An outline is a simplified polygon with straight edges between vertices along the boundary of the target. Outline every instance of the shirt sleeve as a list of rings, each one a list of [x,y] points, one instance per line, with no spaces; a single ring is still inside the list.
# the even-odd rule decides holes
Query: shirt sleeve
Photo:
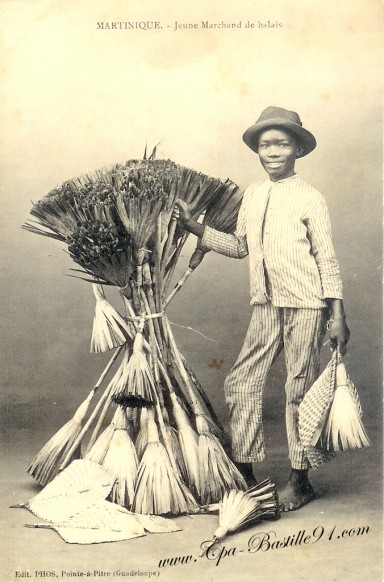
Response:
[[[220,254],[233,258],[241,259],[248,255],[248,250],[246,232],[246,202],[247,194],[245,191],[238,215],[237,225],[235,233],[231,234],[224,233],[206,225],[205,227],[203,236],[201,240],[203,246]]]
[[[339,265],[336,257],[332,240],[332,236],[331,227],[327,205],[322,196],[316,202],[309,215],[307,222],[308,236],[311,243],[312,251],[314,257],[319,271],[322,287],[323,299],[331,298],[338,299],[343,299],[342,284]]]

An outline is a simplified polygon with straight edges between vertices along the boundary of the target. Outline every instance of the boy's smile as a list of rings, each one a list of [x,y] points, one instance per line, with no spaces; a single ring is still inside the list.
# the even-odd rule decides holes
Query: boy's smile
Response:
[[[261,164],[270,176],[271,181],[276,181],[293,176],[296,159],[298,155],[302,152],[302,146],[298,144],[292,135],[288,132],[279,128],[272,128],[265,131],[260,134],[258,152]]]

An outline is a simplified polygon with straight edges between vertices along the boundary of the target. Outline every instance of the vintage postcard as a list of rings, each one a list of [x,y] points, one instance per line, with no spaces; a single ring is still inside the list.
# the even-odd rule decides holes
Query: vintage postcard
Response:
[[[1,581],[26,580],[110,580],[310,582],[382,580],[382,89],[383,5],[377,0],[245,0],[173,2],[169,0],[0,0],[1,77],[1,387]],[[331,393],[325,403],[299,407],[319,373],[334,379],[342,364],[347,375]],[[333,458],[324,464],[316,452],[319,441]],[[258,483],[253,495],[236,493]],[[341,363],[332,355],[337,344]],[[229,489],[232,497],[218,506]]]

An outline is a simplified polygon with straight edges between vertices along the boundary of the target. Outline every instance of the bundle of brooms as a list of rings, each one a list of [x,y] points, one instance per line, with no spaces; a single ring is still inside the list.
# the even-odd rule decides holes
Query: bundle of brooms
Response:
[[[115,350],[111,359],[98,381],[70,421],[51,438],[26,469],[43,487],[75,459],[84,456],[106,466],[119,479],[110,498],[116,502],[139,513],[178,514],[191,511],[199,505],[219,502],[227,490],[247,488],[243,478],[228,457],[223,446],[226,434],[196,376],[178,349],[165,309],[175,293],[169,293],[169,286],[188,233],[178,228],[173,212],[175,201],[181,199],[189,203],[193,217],[198,220],[203,214],[205,223],[225,232],[234,232],[242,194],[234,182],[215,179],[166,160],[155,160],[152,155],[149,159],[133,160],[68,181],[48,194],[33,206],[31,213],[36,220],[22,226],[27,230],[65,243],[72,259],[80,268],[72,269],[73,275],[91,283],[97,299],[90,346],[93,353]],[[89,406],[112,367],[122,353],[120,364],[90,414]],[[118,290],[124,309],[123,315],[106,299],[105,290],[107,286]],[[191,262],[195,267],[206,251],[199,242]],[[93,425],[93,431],[86,444],[86,438]]]

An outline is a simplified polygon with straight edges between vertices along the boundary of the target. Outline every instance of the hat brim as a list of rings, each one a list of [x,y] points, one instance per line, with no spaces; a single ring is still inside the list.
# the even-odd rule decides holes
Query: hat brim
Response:
[[[304,157],[316,148],[316,140],[313,134],[304,128],[294,123],[281,118],[270,119],[256,123],[249,128],[243,135],[243,140],[247,146],[258,154],[259,140],[260,133],[270,128],[279,127],[286,129],[295,135],[300,143],[303,147],[303,153],[302,153],[296,157]]]

